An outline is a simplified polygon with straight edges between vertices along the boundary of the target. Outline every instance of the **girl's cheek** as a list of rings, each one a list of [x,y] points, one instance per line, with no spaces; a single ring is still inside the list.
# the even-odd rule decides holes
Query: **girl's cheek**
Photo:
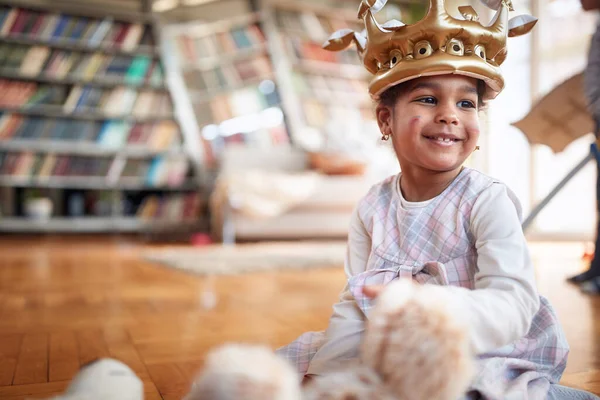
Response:
[[[476,120],[475,122],[468,122],[464,124],[465,128],[465,130],[469,136],[478,136],[480,133],[480,128],[479,124]]]
[[[412,132],[418,131],[421,126],[421,116],[416,116],[412,118],[411,118],[409,122],[409,130]]]

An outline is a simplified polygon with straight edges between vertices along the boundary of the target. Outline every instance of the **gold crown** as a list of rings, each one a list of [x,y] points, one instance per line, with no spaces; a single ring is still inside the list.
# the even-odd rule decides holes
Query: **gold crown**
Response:
[[[365,28],[361,33],[346,29],[334,32],[322,47],[332,51],[344,50],[354,42],[365,68],[374,75],[369,85],[369,92],[374,99],[378,99],[381,93],[391,86],[419,77],[446,74],[459,74],[481,79],[487,84],[486,99],[494,98],[504,88],[504,81],[499,67],[507,56],[506,43],[507,37],[519,36],[528,33],[538,20],[530,15],[520,15],[508,20],[508,13],[513,10],[510,0],[481,0],[487,6],[497,11],[489,26],[481,25],[476,11],[470,6],[463,6],[458,8],[464,19],[454,18],[447,13],[443,0],[430,0],[429,9],[424,19],[408,26],[397,20],[392,20],[380,25],[372,15],[384,7],[388,0],[362,0],[358,12],[358,18],[364,20]]]

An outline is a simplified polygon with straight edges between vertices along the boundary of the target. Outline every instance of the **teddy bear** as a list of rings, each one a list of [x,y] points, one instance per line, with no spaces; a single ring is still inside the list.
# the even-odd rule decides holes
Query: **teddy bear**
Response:
[[[205,364],[183,400],[424,400],[456,400],[465,393],[473,377],[475,360],[470,348],[469,333],[458,304],[444,287],[432,284],[420,285],[403,277],[385,286],[375,301],[369,315],[358,359],[325,376],[315,378],[305,385],[301,384],[300,377],[289,363],[266,346],[233,343],[219,346],[208,353]],[[144,400],[143,383],[127,365],[114,359],[101,359],[84,366],[74,378],[65,392],[53,400]]]
[[[226,344],[211,351],[207,356],[205,364],[184,400],[428,400],[455,400],[464,395],[473,377],[475,369],[475,358],[471,351],[468,328],[457,303],[445,287],[431,284],[419,285],[408,279],[399,279],[386,286],[374,301],[374,305],[370,312],[358,359],[342,368],[327,375],[315,378],[305,385],[301,385],[301,378],[287,361],[265,346],[238,344]]]

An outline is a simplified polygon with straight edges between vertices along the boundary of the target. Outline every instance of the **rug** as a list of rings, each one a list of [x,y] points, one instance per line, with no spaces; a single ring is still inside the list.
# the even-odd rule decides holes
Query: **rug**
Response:
[[[274,270],[343,267],[346,251],[346,241],[300,241],[298,242],[264,242],[253,244],[240,244],[233,246],[225,246],[215,245],[203,247],[153,250],[144,254],[144,259],[151,262],[201,275],[222,275],[244,273],[257,271]]]

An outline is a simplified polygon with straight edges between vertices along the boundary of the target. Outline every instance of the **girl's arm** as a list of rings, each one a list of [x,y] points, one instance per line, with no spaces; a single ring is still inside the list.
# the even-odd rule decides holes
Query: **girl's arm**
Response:
[[[357,357],[362,334],[365,328],[365,317],[355,301],[347,285],[340,296],[339,302],[333,306],[333,311],[326,333],[326,340],[313,357],[308,368],[307,375],[319,375],[331,371],[348,360]],[[371,249],[371,239],[356,209],[350,223],[345,269],[347,279],[358,273],[365,271],[367,262]]]
[[[462,288],[452,288],[464,301],[465,314],[470,322],[473,348],[477,355],[499,348],[525,336],[535,315],[539,308],[540,302],[536,287],[533,266],[517,210],[517,206],[509,196],[507,188],[501,184],[494,184],[482,193],[473,206],[470,223],[478,256],[477,263],[478,271],[475,275],[475,290],[461,290]]]

